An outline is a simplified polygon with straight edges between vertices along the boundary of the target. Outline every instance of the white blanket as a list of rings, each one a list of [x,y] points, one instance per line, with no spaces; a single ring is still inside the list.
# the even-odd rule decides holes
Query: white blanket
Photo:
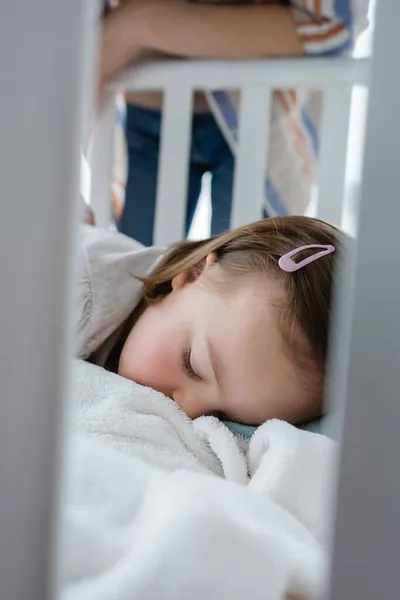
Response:
[[[191,423],[173,403],[153,392],[85,363],[77,364],[77,404],[74,417],[75,435],[70,446],[66,500],[62,578],[63,600],[197,600],[244,599],[282,600],[289,598],[316,599],[322,597],[325,582],[326,550],[334,452],[332,443],[324,437],[300,431],[282,422],[272,421],[259,428],[248,445],[237,441],[223,425],[213,418],[203,418]]]

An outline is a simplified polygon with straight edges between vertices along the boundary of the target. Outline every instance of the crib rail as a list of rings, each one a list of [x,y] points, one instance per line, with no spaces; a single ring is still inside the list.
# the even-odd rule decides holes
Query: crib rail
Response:
[[[98,10],[94,0],[59,2],[52,0],[38,0],[34,3],[3,3],[0,24],[0,71],[2,75],[2,97],[0,115],[0,177],[2,188],[0,227],[0,395],[2,410],[0,427],[0,599],[5,600],[54,600],[58,595],[58,570],[59,498],[62,492],[62,473],[66,416],[64,411],[70,388],[69,358],[72,352],[72,301],[75,296],[72,273],[77,244],[79,162],[84,116],[91,103],[90,82],[92,82]]]
[[[20,3],[6,2],[5,18],[0,20],[0,58],[3,101],[0,113],[0,128],[3,153],[0,168],[3,198],[0,226],[0,270],[1,292],[0,331],[0,379],[2,406],[0,445],[0,598],[7,600],[54,600],[56,593],[54,561],[58,529],[56,522],[62,398],[66,395],[68,346],[65,342],[70,312],[66,298],[72,287],[70,275],[74,242],[72,198],[77,194],[84,73],[81,66],[93,52],[97,18],[86,12],[91,2],[39,0],[25,5],[22,20]],[[400,209],[398,191],[400,144],[400,122],[398,118],[399,79],[398,74],[400,3],[395,0],[377,3],[377,19],[358,244],[355,269],[347,273],[347,290],[343,296],[336,365],[331,393],[342,424],[342,446],[332,559],[330,600],[372,600],[398,597],[398,565],[400,486],[398,472],[400,405],[398,399],[400,294],[397,244]],[[355,83],[367,83],[366,64],[318,61],[306,63],[287,61],[254,66],[253,73],[240,65],[227,65],[228,75],[215,64],[155,65],[125,75],[137,89],[158,89],[168,72],[168,86],[178,84],[186,68],[190,91],[199,86],[222,86],[230,76],[233,87],[266,86],[302,83],[327,89],[331,100],[326,103],[323,132],[326,154],[337,135],[342,143],[345,136],[333,130],[332,122],[343,127],[348,115],[339,113],[341,93]],[[96,133],[111,131],[113,104],[111,100]],[[251,92],[241,108],[245,115],[257,104]],[[94,164],[105,147],[94,145]],[[29,53],[25,44],[16,44],[14,40],[29,40]],[[174,111],[170,95],[166,112]],[[378,210],[390,218],[375,218]],[[27,89],[36,102],[27,101]],[[170,132],[165,125],[163,133],[168,138]],[[187,125],[181,143],[187,139]],[[190,103],[187,92],[185,111]],[[110,164],[104,153],[104,164]]]
[[[239,144],[236,157],[235,185],[231,221],[231,226],[238,226],[260,218],[264,192],[265,159],[269,137],[268,106],[273,89],[299,87],[322,90],[324,94],[318,178],[318,216],[337,224],[341,223],[343,211],[347,147],[352,86],[368,84],[368,60],[326,59],[309,60],[295,59],[290,60],[222,61],[173,61],[145,64],[129,69],[108,88],[109,97],[94,134],[93,150],[90,160],[92,175],[91,201],[99,227],[107,227],[111,220],[110,186],[112,163],[112,145],[115,111],[115,95],[118,90],[131,91],[160,90],[164,92],[164,100],[154,238],[156,243],[168,244],[183,237],[188,168],[188,152],[190,141],[190,118],[193,90],[239,89],[242,95],[238,135]]]

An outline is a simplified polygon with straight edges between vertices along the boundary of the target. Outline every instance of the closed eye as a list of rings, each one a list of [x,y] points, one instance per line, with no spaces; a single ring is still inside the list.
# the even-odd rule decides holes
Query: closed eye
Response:
[[[182,366],[187,375],[192,379],[196,380],[197,381],[202,381],[202,377],[194,370],[191,361],[191,349],[188,349],[183,352],[182,357]]]

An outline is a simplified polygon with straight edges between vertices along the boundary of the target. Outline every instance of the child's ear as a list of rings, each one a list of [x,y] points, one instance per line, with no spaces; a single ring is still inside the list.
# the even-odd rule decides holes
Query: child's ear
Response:
[[[181,289],[190,281],[190,277],[189,270],[187,270],[177,275],[172,279],[171,284],[172,291],[177,291]]]
[[[206,272],[209,268],[213,267],[217,262],[217,256],[216,252],[211,252],[211,253],[207,255],[205,262],[204,268],[203,268],[202,272]]]
[[[183,288],[187,283],[191,283],[197,279],[201,275],[206,272],[217,263],[217,258],[216,253],[212,253],[208,254],[202,266],[198,268],[194,268],[188,269],[177,275],[172,279],[171,283],[172,291],[177,291]]]

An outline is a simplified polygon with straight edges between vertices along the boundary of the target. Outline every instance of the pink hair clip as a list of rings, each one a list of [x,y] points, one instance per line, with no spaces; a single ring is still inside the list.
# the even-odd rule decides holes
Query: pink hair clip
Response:
[[[307,245],[295,249],[289,252],[280,258],[278,264],[280,268],[284,271],[289,273],[294,272],[326,255],[333,253],[337,249],[332,245]],[[322,249],[322,251],[312,255],[296,263],[291,259],[300,252],[309,249]]]

